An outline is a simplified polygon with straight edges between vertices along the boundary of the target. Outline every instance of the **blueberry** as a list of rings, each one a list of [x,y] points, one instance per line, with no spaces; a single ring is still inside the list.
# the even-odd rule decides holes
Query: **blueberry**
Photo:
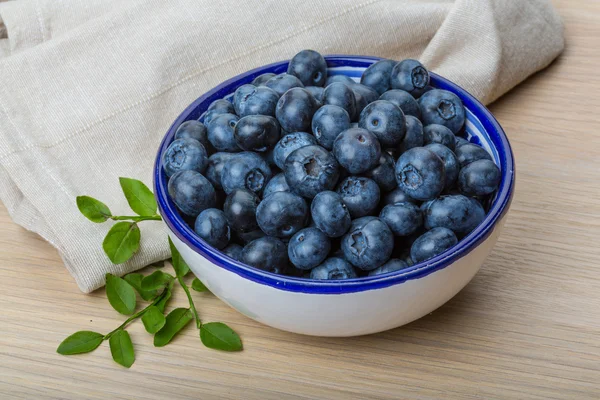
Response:
[[[244,263],[262,270],[275,273],[282,273],[285,268],[287,267],[288,261],[286,246],[282,241],[276,238],[266,236],[252,241],[245,246],[242,251],[241,258]]]
[[[339,280],[356,278],[357,276],[351,264],[341,258],[335,257],[331,257],[326,260],[320,265],[312,269],[310,273],[310,279],[319,280]]]
[[[331,75],[333,76],[328,76],[325,84],[325,88],[333,83],[343,83],[351,87],[352,86],[358,83],[348,76],[344,75]]]
[[[168,192],[175,205],[185,214],[192,217],[196,217],[201,212],[208,208],[212,208],[216,206],[216,196],[214,188],[210,183],[203,175],[196,171],[190,170],[176,172],[169,180],[168,185]]]
[[[386,60],[388,59],[378,61],[367,68],[363,73],[361,80],[361,84],[368,86],[377,91],[379,96],[390,88],[390,79],[392,71],[397,62],[393,60]]]
[[[437,227],[428,231],[415,240],[411,247],[411,258],[415,264],[432,258],[442,253],[458,243],[457,239],[454,233],[449,229],[442,227]]]
[[[371,179],[364,177],[360,177],[350,176],[342,181],[336,190],[341,196],[352,218],[358,218],[372,213],[376,209],[380,199],[380,190],[378,185]]]
[[[410,266],[406,262],[400,259],[391,259],[381,266],[369,272],[368,275],[371,276],[379,275],[389,273],[400,270],[408,268]]]
[[[268,183],[264,189],[263,194],[263,198],[265,198],[272,193],[282,191],[289,192],[291,190],[286,181],[284,173],[279,173],[272,178]]]
[[[381,201],[381,205],[385,207],[386,205],[398,203],[409,202],[418,205],[418,201],[410,197],[400,188],[397,188],[392,191],[386,194]]]
[[[278,169],[278,168],[275,163],[274,158],[274,148],[269,150],[268,150],[262,155],[264,159],[267,163],[272,169],[272,172],[277,173],[276,169]],[[283,130],[282,133],[283,135]]]
[[[460,235],[469,233],[477,227],[482,222],[485,217],[485,212],[482,206],[477,200],[461,195],[449,195],[447,196],[442,196],[436,199],[426,203],[422,206],[424,214],[425,228],[429,230],[436,227],[443,227],[451,230],[456,234]]]
[[[305,88],[308,92],[312,94],[315,99],[319,102],[322,102],[322,100],[324,89],[323,87],[313,86],[306,86]]]
[[[501,178],[501,174],[500,170],[493,161],[483,159],[472,162],[460,170],[458,181],[459,190],[464,194],[470,196],[484,196],[492,193],[498,188]]]
[[[252,115],[264,115],[274,117],[277,103],[279,99],[279,94],[270,88],[263,86],[256,86],[249,84],[241,86],[235,91],[233,101],[236,114],[241,117]]]
[[[266,152],[276,144],[280,136],[280,126],[276,119],[272,117],[263,115],[249,115],[240,119],[237,123],[234,130],[234,137],[238,146],[244,150],[249,151]]]
[[[333,149],[333,153],[339,164],[352,174],[358,174],[366,172],[374,167],[378,164],[381,154],[381,150],[379,142],[374,134],[362,128],[350,128],[340,133],[334,142]]]
[[[205,125],[199,121],[195,120],[190,120],[182,123],[178,128],[175,134],[174,139],[194,139],[198,141],[208,150],[209,143],[207,135],[207,129]]]
[[[245,189],[236,189],[229,194],[226,199],[223,208],[224,213],[229,224],[230,228],[238,232],[251,232],[258,229],[258,224],[256,218],[256,210],[260,202],[260,198],[255,193]]]
[[[365,173],[364,176],[373,179],[378,184],[382,191],[389,192],[397,187],[397,183],[395,177],[395,165],[393,157],[386,152],[382,152],[377,166]]]
[[[261,192],[271,178],[272,174],[271,170],[266,161],[256,153],[250,152],[242,152],[227,162],[223,168],[221,175],[221,183],[224,191],[229,194],[235,189],[241,188],[250,190],[257,193]]]
[[[221,177],[222,171],[226,163],[230,161],[234,157],[238,154],[236,153],[219,152],[215,153],[208,158],[208,165],[205,172],[205,176],[211,183],[215,189],[222,189],[221,181]]]
[[[208,158],[207,153],[203,145],[197,140],[187,138],[189,139],[178,139],[172,142],[163,155],[163,165],[165,172],[169,177],[179,171],[188,170],[193,170],[202,173],[204,172],[208,164]]]
[[[458,177],[460,167],[456,156],[453,151],[446,146],[438,143],[433,143],[424,147],[433,152],[444,162],[445,176],[445,189],[451,188],[455,183]]]
[[[453,93],[448,91],[438,89],[434,89],[424,94],[419,100],[423,124],[426,125],[437,124],[446,126],[455,134],[459,133],[465,122],[465,109],[460,98]]]
[[[459,147],[465,144],[469,144],[470,142],[464,138],[459,136],[455,136],[455,150]]]
[[[350,117],[353,117],[356,113],[356,99],[353,90],[348,85],[341,83],[333,83],[326,87],[323,93],[322,101],[324,105],[327,104],[339,106],[347,111]]]
[[[379,99],[379,94],[373,89],[367,86],[360,84],[355,84],[351,86],[351,88],[355,97],[356,109],[355,114],[352,119],[355,120],[359,120],[360,114],[367,105]]]
[[[386,205],[382,210],[379,217],[385,222],[396,236],[407,236],[416,232],[423,224],[423,217],[421,209],[417,206],[409,202]]]
[[[492,160],[491,156],[486,150],[479,146],[475,144],[471,143],[467,143],[462,145],[457,148],[455,153],[459,162],[461,168],[465,167],[469,164],[475,161],[480,160]]]
[[[366,271],[372,270],[382,265],[390,258],[394,245],[394,238],[392,233],[387,224],[380,219],[375,217],[363,217],[353,221],[350,230],[342,239],[341,247],[346,260],[356,267]]]
[[[303,88],[304,86],[300,80],[295,76],[285,73],[274,76],[265,83],[265,86],[269,88],[274,90],[280,97],[287,91],[292,88]]]
[[[321,54],[313,50],[303,50],[295,55],[289,62],[287,73],[295,76],[306,86],[324,86],[327,76],[327,65],[325,60]]]
[[[406,124],[405,117],[401,109],[392,103],[384,100],[378,100],[367,105],[360,115],[359,127],[366,129],[375,135],[383,148],[388,148],[398,146],[404,137],[406,132]]]
[[[312,131],[318,143],[327,150],[332,150],[334,141],[341,132],[350,128],[350,116],[346,110],[336,105],[324,105],[314,114],[312,122]]]
[[[219,115],[224,114],[234,114],[235,112],[233,104],[227,100],[223,99],[219,99],[212,102],[207,109],[206,113],[204,115],[203,119],[204,125],[208,128],[209,125],[213,118]]]
[[[385,100],[390,102],[394,104],[401,109],[406,116],[410,115],[420,119],[420,115],[421,116],[419,104],[411,94],[403,90],[396,89],[390,90],[382,94],[379,98],[379,100]]]
[[[222,250],[223,253],[228,256],[237,261],[241,261],[241,255],[243,248],[243,247],[238,244],[233,243],[231,244],[230,244]]]
[[[291,153],[286,159],[284,171],[286,180],[292,191],[306,198],[312,198],[318,193],[325,190],[330,190],[334,188],[338,180],[339,174],[339,166],[334,156],[322,147],[315,145],[310,145],[298,149]]]
[[[396,177],[399,187],[412,198],[424,201],[432,199],[438,196],[444,188],[445,182],[445,169],[443,161],[432,151],[422,147],[417,147],[409,150],[402,154],[396,163]]]
[[[309,209],[307,203],[302,197],[290,192],[275,192],[264,198],[257,208],[257,220],[260,227],[267,235],[282,238],[288,238],[301,229],[306,225],[308,221]]]
[[[423,89],[419,96],[415,97],[418,98],[422,97],[425,93],[426,93],[430,91],[435,90],[435,88],[433,86],[429,85],[424,89]]]
[[[320,105],[319,103],[309,92],[302,88],[292,88],[283,94],[277,103],[276,112],[276,116],[282,128],[288,132],[308,132],[311,126],[312,119],[314,114]]]
[[[424,137],[423,126],[420,120],[413,116],[407,115],[405,116],[406,122],[406,132],[405,136],[402,141],[398,147],[398,150],[401,154],[412,148],[417,147],[422,147],[424,144]]]
[[[275,74],[273,73],[265,73],[260,75],[255,78],[254,79],[251,84],[255,86],[257,86],[264,85],[267,81],[275,76]]]
[[[306,228],[297,232],[291,239],[288,246],[288,256],[290,261],[298,268],[304,270],[309,270],[319,265],[326,259],[330,249],[330,240],[323,232],[316,228]]]
[[[316,145],[317,141],[314,136],[304,132],[295,132],[284,135],[275,146],[273,155],[275,164],[281,169],[284,169],[287,157],[294,151],[302,147],[312,145]]]
[[[302,277],[306,274],[311,272],[309,271],[302,270],[298,268],[297,268],[291,264],[289,264],[283,269],[282,273],[287,276],[298,277]]]
[[[241,151],[234,138],[234,130],[239,118],[234,114],[219,114],[213,118],[208,126],[208,138],[210,142],[217,151],[236,152]]]
[[[203,211],[198,215],[195,221],[194,230],[196,233],[210,245],[218,249],[223,249],[229,243],[230,237],[230,229],[223,211],[215,208],[211,208]]]
[[[347,232],[351,224],[351,219],[350,214],[342,198],[338,193],[331,191],[324,191],[317,194],[314,198],[311,205],[311,211],[312,219],[317,228],[323,232],[328,236],[334,238],[340,237]]]
[[[419,97],[423,92],[425,88],[429,85],[430,79],[429,73],[419,61],[411,59],[406,59],[396,64],[393,69],[391,75],[391,87],[394,89],[400,89],[409,93],[415,97]]]
[[[244,245],[247,244],[252,241],[263,237],[267,235],[259,228],[255,229],[255,230],[247,232],[236,232],[236,235],[240,242],[244,244]]]
[[[424,144],[439,143],[454,151],[455,147],[455,136],[452,131],[448,128],[442,125],[434,124],[425,126],[423,129],[424,137]]]

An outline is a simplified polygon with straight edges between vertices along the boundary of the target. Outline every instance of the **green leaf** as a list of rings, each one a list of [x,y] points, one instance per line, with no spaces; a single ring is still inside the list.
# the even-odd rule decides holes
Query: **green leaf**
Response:
[[[165,290],[165,292],[162,298],[157,302],[156,306],[163,314],[167,304],[170,299],[172,294],[172,290],[174,285],[174,281],[171,281]]]
[[[79,331],[69,336],[58,346],[57,351],[59,354],[66,355],[72,355],[90,352],[96,349],[102,342],[105,336],[97,332],[87,331]]]
[[[134,312],[136,305],[136,295],[132,286],[120,277],[107,273],[106,276],[106,294],[109,302],[114,309],[120,313],[128,316]]]
[[[105,222],[109,218],[113,215],[110,210],[105,204],[98,200],[88,196],[78,196],[76,199],[77,206],[81,213],[92,222],[99,223]]]
[[[146,291],[151,290],[157,290],[164,287],[170,282],[174,279],[171,275],[158,270],[143,278],[142,283],[142,289]]]
[[[189,267],[185,261],[184,261],[179,252],[174,245],[169,237],[169,243],[171,251],[172,259],[172,264],[177,276],[179,277],[183,277],[189,273]]]
[[[133,345],[130,336],[127,331],[123,330],[118,330],[110,337],[109,342],[111,353],[114,361],[123,366],[127,368],[131,367],[135,360],[135,357]]]
[[[162,329],[155,334],[154,339],[154,347],[161,347],[167,345],[180,330],[184,328],[187,324],[193,320],[193,315],[189,308],[176,308],[167,315],[165,324]]]
[[[166,323],[166,319],[161,311],[155,306],[150,306],[144,313],[141,319],[146,330],[149,334],[154,334],[160,330]]]
[[[139,215],[144,216],[151,216],[156,214],[157,210],[157,204],[153,194],[147,186],[141,181],[134,179],[120,177],[119,181],[125,196],[132,210]]]
[[[201,341],[206,347],[219,350],[230,351],[241,351],[243,347],[241,340],[237,333],[225,324],[219,322],[205,323],[201,326],[200,335]]]
[[[142,290],[142,282],[144,275],[140,273],[130,273],[122,278],[127,282],[139,293],[143,300],[149,301],[155,298],[158,293],[158,290]]]
[[[210,292],[209,290],[199,279],[195,278],[192,282],[192,289],[198,292]]]
[[[120,264],[125,262],[130,259],[139,248],[140,240],[140,230],[136,223],[128,222],[118,222],[109,231],[106,236],[103,243],[103,248],[109,259],[115,264]]]

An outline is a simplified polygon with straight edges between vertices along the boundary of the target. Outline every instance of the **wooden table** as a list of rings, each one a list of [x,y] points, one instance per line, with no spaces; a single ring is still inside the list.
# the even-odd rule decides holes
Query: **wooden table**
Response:
[[[80,329],[109,332],[123,320],[107,304],[103,289],[87,296],[80,293],[52,246],[11,222],[3,206],[0,211],[0,398],[147,399],[227,398],[262,399],[305,398],[369,399],[600,399],[600,79],[599,75],[600,5],[597,1],[555,1],[566,21],[567,51],[551,67],[531,78],[491,107],[510,137],[517,158],[518,184],[512,208],[497,246],[475,279],[457,296],[435,312],[404,327],[368,337],[333,339],[305,337],[265,327],[230,309],[211,295],[193,294],[206,321],[224,320],[243,336],[245,351],[233,355],[203,348],[195,330],[188,329],[166,348],[155,348],[139,322],[130,329],[137,351],[137,361],[129,371],[113,363],[106,343],[92,354],[70,357],[59,356],[54,350],[64,337]],[[178,293],[173,304],[185,305],[185,297]]]

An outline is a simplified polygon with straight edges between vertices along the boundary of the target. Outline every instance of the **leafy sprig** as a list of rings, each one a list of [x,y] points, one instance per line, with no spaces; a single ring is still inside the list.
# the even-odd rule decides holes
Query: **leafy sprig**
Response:
[[[119,177],[122,190],[130,207],[137,215],[133,216],[114,216],[106,204],[90,196],[78,196],[76,200],[77,206],[81,213],[91,221],[97,223],[102,223],[109,220],[122,221],[114,224],[105,237],[103,244],[103,249],[113,264],[120,264],[126,262],[138,251],[141,238],[138,223],[147,220],[162,220],[161,216],[157,214],[157,204],[153,194],[143,182],[135,179]]]
[[[191,293],[184,279],[191,270],[171,240],[169,239],[174,276],[158,269],[146,276],[140,273],[131,273],[122,278],[111,274],[106,274],[106,295],[111,306],[118,312],[129,317],[119,326],[107,334],[89,331],[79,331],[66,338],[58,347],[57,352],[64,355],[88,353],[98,348],[103,341],[108,341],[113,360],[128,369],[135,361],[134,345],[126,328],[137,319],[141,319],[146,331],[154,336],[154,346],[161,347],[170,343],[175,337],[180,332],[194,320],[202,343],[209,348],[227,351],[240,351],[244,347],[238,334],[225,324],[220,322],[202,323]],[[130,207],[138,216],[114,216],[103,202],[88,196],[77,196],[77,205],[82,214],[94,223],[101,223],[110,220],[117,221],[108,232],[103,243],[103,248],[109,259],[116,264],[123,263],[130,259],[139,248],[141,236],[137,223],[147,220],[162,220],[157,213],[157,204],[151,191],[140,181],[128,178],[120,178],[121,187]],[[175,283],[179,284],[185,293],[189,304],[188,308],[176,308],[164,316],[165,308],[172,295]],[[191,288],[198,292],[209,292],[208,288],[197,278],[192,281]],[[150,303],[136,313],[137,301],[136,291],[143,301]]]

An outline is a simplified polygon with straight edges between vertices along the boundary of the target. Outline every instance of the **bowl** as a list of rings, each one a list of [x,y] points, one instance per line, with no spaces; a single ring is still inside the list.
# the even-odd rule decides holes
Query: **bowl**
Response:
[[[491,202],[487,216],[479,226],[456,245],[438,256],[403,270],[376,276],[337,281],[322,281],[283,276],[263,271],[236,261],[210,246],[195,234],[180,215],[167,192],[167,178],[162,167],[162,156],[173,139],[177,127],[186,120],[201,119],[211,101],[232,96],[237,87],[250,82],[258,75],[270,72],[277,74],[287,71],[288,60],[258,68],[229,79],[197,99],[175,120],[160,145],[154,168],[154,190],[160,213],[168,228],[171,239],[194,274],[220,299],[249,318],[278,329],[308,335],[341,337],[370,334],[401,326],[432,312],[457,294],[475,275],[492,249],[502,229],[513,195],[515,180],[513,155],[506,135],[489,110],[463,89],[444,78],[431,72],[432,86],[453,92],[461,98],[467,111],[466,138],[470,141],[479,144],[489,152],[501,170],[502,177],[499,188]],[[334,55],[326,57],[329,75],[343,74],[359,81],[363,71],[380,58],[374,57]]]

